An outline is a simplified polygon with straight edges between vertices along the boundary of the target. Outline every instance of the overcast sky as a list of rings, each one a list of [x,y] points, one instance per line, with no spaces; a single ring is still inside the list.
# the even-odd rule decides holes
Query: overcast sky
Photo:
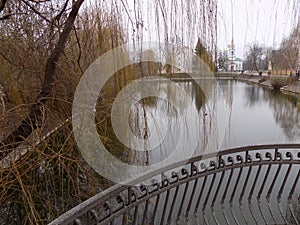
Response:
[[[234,41],[236,45],[237,55],[243,58],[245,49],[248,45],[255,42],[276,48],[280,45],[282,38],[288,36],[296,22],[295,15],[295,11],[291,0],[218,0],[218,45],[221,50],[225,49],[227,44],[231,43],[232,35],[232,23],[231,4],[233,7]]]
[[[300,12],[300,0],[216,0],[217,4],[218,31],[217,44],[219,50],[225,50],[232,38],[232,14],[233,16],[234,40],[238,56],[243,58],[247,47],[255,42],[262,44],[268,47],[278,48],[283,38],[288,36],[298,20],[294,17],[298,10],[298,17]],[[159,31],[161,38],[160,40],[164,40],[163,33],[165,28],[164,24],[167,24],[167,29],[170,34],[175,34],[184,40],[186,45],[190,47],[194,47],[198,37],[194,37],[201,33],[202,19],[199,23],[199,15],[201,20],[202,6],[205,0],[118,0],[122,10],[117,11],[124,16],[124,21],[127,21],[126,26],[129,39],[135,35],[134,30],[136,30],[131,23],[137,23],[139,21],[143,23],[143,35],[138,35],[145,40],[157,40],[157,31]],[[184,15],[181,4],[187,6],[193,7],[192,12],[193,15]],[[164,3],[166,13],[164,15],[160,12],[162,3]],[[177,7],[177,10],[171,7],[174,3]],[[296,4],[297,10],[292,6]],[[209,38],[211,34],[205,34]],[[107,5],[106,0],[103,4]],[[159,20],[156,16],[159,15]]]

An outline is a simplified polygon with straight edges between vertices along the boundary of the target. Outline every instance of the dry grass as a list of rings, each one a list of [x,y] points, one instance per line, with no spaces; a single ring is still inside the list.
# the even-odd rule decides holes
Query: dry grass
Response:
[[[43,224],[58,216],[63,212],[67,210],[100,191],[98,187],[104,187],[105,181],[88,166],[81,157],[74,141],[71,126],[67,126],[39,146],[34,148],[9,168],[1,171],[0,189],[1,203],[1,215],[0,224],[13,224],[15,220],[19,224]]]

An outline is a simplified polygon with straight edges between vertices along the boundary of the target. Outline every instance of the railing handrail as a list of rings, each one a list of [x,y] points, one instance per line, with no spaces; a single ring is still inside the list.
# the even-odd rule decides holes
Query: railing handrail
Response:
[[[141,176],[134,179],[135,180],[128,181],[127,185],[117,184],[99,193],[76,206],[65,213],[50,223],[50,225],[65,223],[68,223],[75,220],[79,216],[84,213],[99,205],[99,201],[104,202],[112,197],[117,195],[131,186],[141,184],[142,182],[150,179],[165,172],[171,171],[173,170],[192,163],[215,158],[219,158],[222,156],[238,153],[258,150],[279,149],[300,149],[300,143],[286,143],[284,144],[270,144],[252,145],[232,148],[218,151],[218,152],[201,155],[193,157],[188,160],[184,160],[168,165],[163,166],[146,174],[142,174]],[[298,154],[297,164],[300,158],[300,152]]]

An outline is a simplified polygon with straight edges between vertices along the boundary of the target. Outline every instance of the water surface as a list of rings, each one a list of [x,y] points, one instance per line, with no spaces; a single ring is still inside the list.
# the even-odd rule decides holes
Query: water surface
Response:
[[[300,107],[299,96],[285,95],[256,85],[234,80],[217,80],[218,86],[213,85],[208,89],[210,93],[204,93],[199,85],[191,80],[184,81],[176,82],[176,88],[169,86],[171,82],[161,82],[151,81],[153,86],[160,85],[157,89],[157,97],[150,97],[142,99],[139,93],[143,91],[143,87],[133,90],[138,100],[131,106],[128,119],[126,115],[116,128],[126,143],[124,147],[125,151],[121,151],[121,157],[126,163],[140,165],[153,165],[174,155],[177,160],[187,159],[192,156],[190,149],[194,149],[193,155],[205,154],[229,148],[241,146],[263,144],[290,143],[300,143]],[[130,92],[125,98],[133,97]],[[167,99],[172,99],[171,104]],[[126,123],[130,125],[122,126]],[[119,145],[115,149],[120,149]]]
[[[223,144],[223,147],[228,147],[248,145],[261,144],[288,143],[300,143],[300,107],[299,96],[284,95],[280,92],[266,89],[257,85],[249,84],[243,82],[227,80],[228,81],[219,81],[220,86],[223,88],[224,94],[230,96],[231,109],[230,112],[230,121]]]

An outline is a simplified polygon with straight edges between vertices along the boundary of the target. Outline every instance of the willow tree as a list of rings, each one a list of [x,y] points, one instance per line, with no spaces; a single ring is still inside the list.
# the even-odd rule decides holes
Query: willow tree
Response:
[[[278,68],[283,69],[296,70],[299,65],[300,61],[300,43],[299,39],[300,35],[300,22],[293,30],[289,36],[282,41],[279,50],[280,58],[281,59],[277,61],[278,65],[276,65]]]
[[[69,124],[43,143],[36,147],[36,140],[40,142],[50,129],[71,116],[72,99],[77,84],[84,71],[95,59],[110,49],[123,43],[125,38],[118,20],[101,5],[95,6],[86,4],[84,8],[84,0],[73,1],[69,0],[46,1],[18,0],[0,1],[0,81],[7,90],[9,105],[7,117],[1,117],[1,131],[13,130],[0,139],[1,160],[0,199],[0,224],[10,224],[14,221],[19,224],[36,224],[47,223],[60,214],[90,196],[96,193],[99,188],[94,179],[101,180],[82,161],[72,137],[72,128]],[[32,150],[17,161],[6,164],[7,155],[16,151],[17,155],[28,148]],[[16,120],[10,121],[16,114],[20,114],[21,121]]]
[[[207,64],[211,70],[215,72],[216,70],[216,63],[214,57],[213,59],[213,54],[207,49],[201,41],[199,38],[195,49],[195,54]]]
[[[57,116],[65,115],[64,119],[71,116],[72,97],[78,81],[90,63],[107,51],[128,41],[134,42],[140,51],[147,51],[143,47],[143,41],[154,40],[163,43],[167,42],[175,45],[193,48],[200,37],[204,46],[212,53],[216,47],[216,23],[217,7],[216,0],[208,1],[157,0],[147,1],[137,0],[130,4],[123,0],[99,1],[99,6],[91,14],[90,1],[78,0],[0,0],[0,82],[6,87],[8,97],[13,109],[21,109],[22,116],[20,124],[0,141],[1,159],[21,145],[30,145],[35,151],[22,158],[20,164],[15,164],[6,170],[1,170],[1,206],[0,213],[2,218],[6,218],[8,223],[17,219],[17,223],[28,224],[45,223],[87,198],[95,193],[88,176],[92,172],[87,165],[83,163],[76,148],[72,134],[72,129],[70,125],[65,127],[38,147],[27,141],[41,132],[47,132],[46,126],[56,122]],[[123,75],[123,80],[116,80],[116,85],[120,89],[132,79]],[[161,64],[152,64],[155,71],[160,70]]]

